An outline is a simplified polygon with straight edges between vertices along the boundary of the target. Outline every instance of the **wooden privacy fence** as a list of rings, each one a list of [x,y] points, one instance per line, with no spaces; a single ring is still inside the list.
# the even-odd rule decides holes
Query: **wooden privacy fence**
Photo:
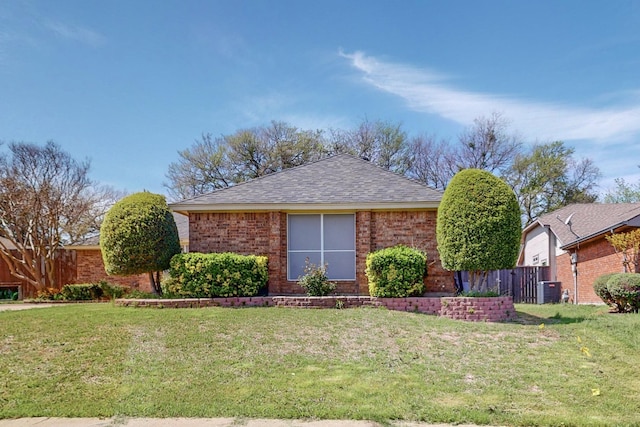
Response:
[[[502,295],[508,295],[513,297],[514,303],[530,303],[534,304],[541,303],[559,302],[560,298],[560,282],[550,282],[550,266],[541,266],[535,267],[523,266],[512,269],[491,271],[488,276],[487,282],[490,289],[496,290]],[[468,283],[468,272],[464,271],[461,275],[463,284]]]
[[[75,251],[65,250],[60,250],[56,257],[56,265],[55,269],[56,281],[55,289],[59,289],[64,285],[68,283],[73,283],[73,280],[76,276],[76,255]],[[9,268],[4,261],[0,258],[0,288],[4,288],[19,292],[20,298],[33,298],[37,296],[37,291],[35,287],[25,281],[20,280],[11,275]],[[47,283],[47,287],[51,287],[52,283]],[[44,272],[44,266],[42,271]]]

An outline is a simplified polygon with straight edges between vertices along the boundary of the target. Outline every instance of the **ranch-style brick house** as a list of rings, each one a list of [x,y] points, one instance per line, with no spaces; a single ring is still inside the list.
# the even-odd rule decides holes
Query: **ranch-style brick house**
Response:
[[[187,216],[189,228],[188,249],[193,252],[232,252],[267,256],[269,265],[268,291],[270,295],[291,295],[305,293],[296,281],[302,274],[307,257],[314,265],[327,265],[327,276],[338,284],[337,293],[368,296],[368,283],[365,273],[367,253],[400,244],[418,248],[426,252],[428,259],[428,273],[425,279],[427,294],[449,294],[455,291],[453,274],[442,268],[436,245],[436,216],[442,193],[421,183],[383,169],[369,162],[350,155],[341,154],[301,166],[274,173],[204,195],[168,205],[173,211]]]
[[[525,266],[550,266],[550,281],[561,281],[561,288],[568,291],[571,301],[582,304],[603,303],[593,290],[593,281],[602,274],[624,272],[621,256],[605,238],[613,233],[627,232],[640,227],[640,203],[629,203],[609,204],[591,203],[589,204],[573,204],[544,215],[539,218],[523,230],[523,245],[518,264]]]

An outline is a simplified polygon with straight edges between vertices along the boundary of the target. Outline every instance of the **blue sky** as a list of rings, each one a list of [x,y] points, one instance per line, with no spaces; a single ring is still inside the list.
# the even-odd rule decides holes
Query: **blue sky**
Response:
[[[165,174],[170,163],[178,159],[177,151],[189,147],[202,133],[225,134],[280,119],[303,129],[352,128],[365,118],[400,122],[410,135],[425,133],[453,141],[478,117],[500,112],[526,144],[561,140],[576,149],[576,158],[590,157],[602,171],[601,191],[611,187],[614,178],[622,177],[633,183],[640,179],[640,35],[640,0],[592,1],[537,0],[347,1],[322,0],[314,1],[240,1],[46,0],[40,1],[0,0],[0,140],[42,143],[52,139],[77,158],[90,158],[93,179],[123,190],[164,192]]]

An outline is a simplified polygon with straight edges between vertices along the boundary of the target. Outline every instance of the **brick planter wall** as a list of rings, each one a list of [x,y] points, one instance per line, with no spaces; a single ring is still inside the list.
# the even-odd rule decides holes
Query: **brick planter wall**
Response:
[[[502,297],[445,297],[441,299],[442,306],[440,312],[441,316],[457,320],[478,321],[488,321],[493,322],[511,320],[515,319],[516,315],[512,297],[508,296]]]
[[[275,296],[271,297],[255,297],[166,299],[120,299],[115,302],[117,306],[132,307],[184,308],[217,307],[265,307],[272,306],[298,308],[311,308],[324,309],[370,307],[384,307],[390,310],[416,312],[433,315],[438,315],[456,320],[500,322],[515,319],[516,315],[512,297],[498,297],[478,298],[456,297],[431,298],[425,297],[403,298],[378,298],[362,296],[338,296],[318,297],[298,296],[294,297],[284,296]]]

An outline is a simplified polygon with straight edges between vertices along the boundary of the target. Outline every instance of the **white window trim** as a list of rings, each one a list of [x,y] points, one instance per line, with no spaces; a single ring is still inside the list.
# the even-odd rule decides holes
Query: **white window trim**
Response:
[[[324,252],[336,253],[341,252],[354,254],[354,277],[349,279],[331,279],[331,281],[340,282],[350,282],[355,281],[357,277],[356,265],[356,215],[352,212],[339,212],[334,213],[287,213],[287,220],[287,281],[292,281],[297,282],[299,277],[291,278],[291,274],[289,260],[289,253],[320,253],[321,261],[321,265],[325,264]],[[305,215],[320,215],[320,250],[290,250],[289,217],[292,215],[298,216]],[[353,235],[354,249],[352,250],[329,250],[325,251],[324,246],[324,215],[350,215],[353,217],[354,231]]]

